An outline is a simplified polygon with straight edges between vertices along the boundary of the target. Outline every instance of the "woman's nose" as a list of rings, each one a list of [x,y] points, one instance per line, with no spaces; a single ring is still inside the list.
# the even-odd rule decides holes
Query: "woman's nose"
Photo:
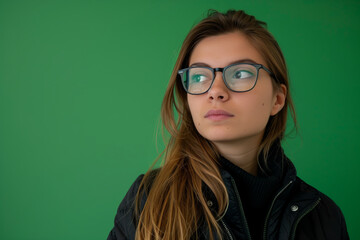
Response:
[[[214,101],[212,100],[217,100],[226,101],[229,97],[229,90],[225,84],[225,81],[224,83],[222,72],[216,72],[214,81],[208,93],[209,100]]]

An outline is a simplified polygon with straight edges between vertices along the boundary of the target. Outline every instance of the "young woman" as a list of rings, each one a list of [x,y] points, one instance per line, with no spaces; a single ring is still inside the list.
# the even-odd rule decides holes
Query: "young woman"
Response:
[[[280,144],[285,132],[288,109],[296,125],[295,113],[289,90],[288,73],[283,55],[275,39],[265,28],[266,24],[241,11],[229,11],[224,14],[214,11],[191,30],[184,41],[164,98],[162,108],[162,116],[163,122],[171,137],[165,150],[163,166],[159,169],[149,171],[136,180],[119,206],[114,225],[107,240],[134,239],[140,240],[161,239],[333,239],[349,239],[343,215],[335,203],[326,196],[297,177],[295,168],[289,159],[285,156]]]

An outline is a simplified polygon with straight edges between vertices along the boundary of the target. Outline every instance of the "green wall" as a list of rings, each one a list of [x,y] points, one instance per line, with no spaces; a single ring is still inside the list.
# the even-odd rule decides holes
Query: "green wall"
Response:
[[[161,143],[157,146],[156,136],[162,97],[180,46],[188,30],[203,17],[209,8],[224,10],[231,8],[242,9],[266,22],[282,48],[288,63],[299,126],[299,134],[290,136],[284,144],[285,150],[296,166],[301,177],[331,197],[343,209],[351,239],[360,239],[360,232],[357,226],[360,214],[357,204],[360,200],[359,158],[360,108],[356,105],[359,101],[360,1],[233,1],[197,0],[173,1],[78,1],[0,0],[0,239],[21,240],[105,239],[112,226],[116,208],[134,179],[148,168],[161,150]]]

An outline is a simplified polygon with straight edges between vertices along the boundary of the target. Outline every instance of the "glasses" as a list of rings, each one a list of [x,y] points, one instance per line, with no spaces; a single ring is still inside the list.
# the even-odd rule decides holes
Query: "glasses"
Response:
[[[252,90],[256,85],[259,73],[259,69],[263,69],[268,72],[270,76],[276,79],[275,75],[271,71],[261,64],[245,63],[235,63],[237,64],[232,64],[223,68],[199,67],[191,67],[179,70],[178,73],[181,77],[182,83],[184,88],[187,93],[194,95],[198,95],[206,93],[210,89],[213,84],[215,77],[215,72],[222,72],[223,80],[228,89],[235,92],[246,92]]]

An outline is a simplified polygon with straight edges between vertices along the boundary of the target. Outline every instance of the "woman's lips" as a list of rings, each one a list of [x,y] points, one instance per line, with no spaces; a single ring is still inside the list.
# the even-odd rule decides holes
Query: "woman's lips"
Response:
[[[208,111],[204,117],[212,120],[224,120],[234,116],[234,115],[227,112],[223,110],[211,110],[209,111]]]

